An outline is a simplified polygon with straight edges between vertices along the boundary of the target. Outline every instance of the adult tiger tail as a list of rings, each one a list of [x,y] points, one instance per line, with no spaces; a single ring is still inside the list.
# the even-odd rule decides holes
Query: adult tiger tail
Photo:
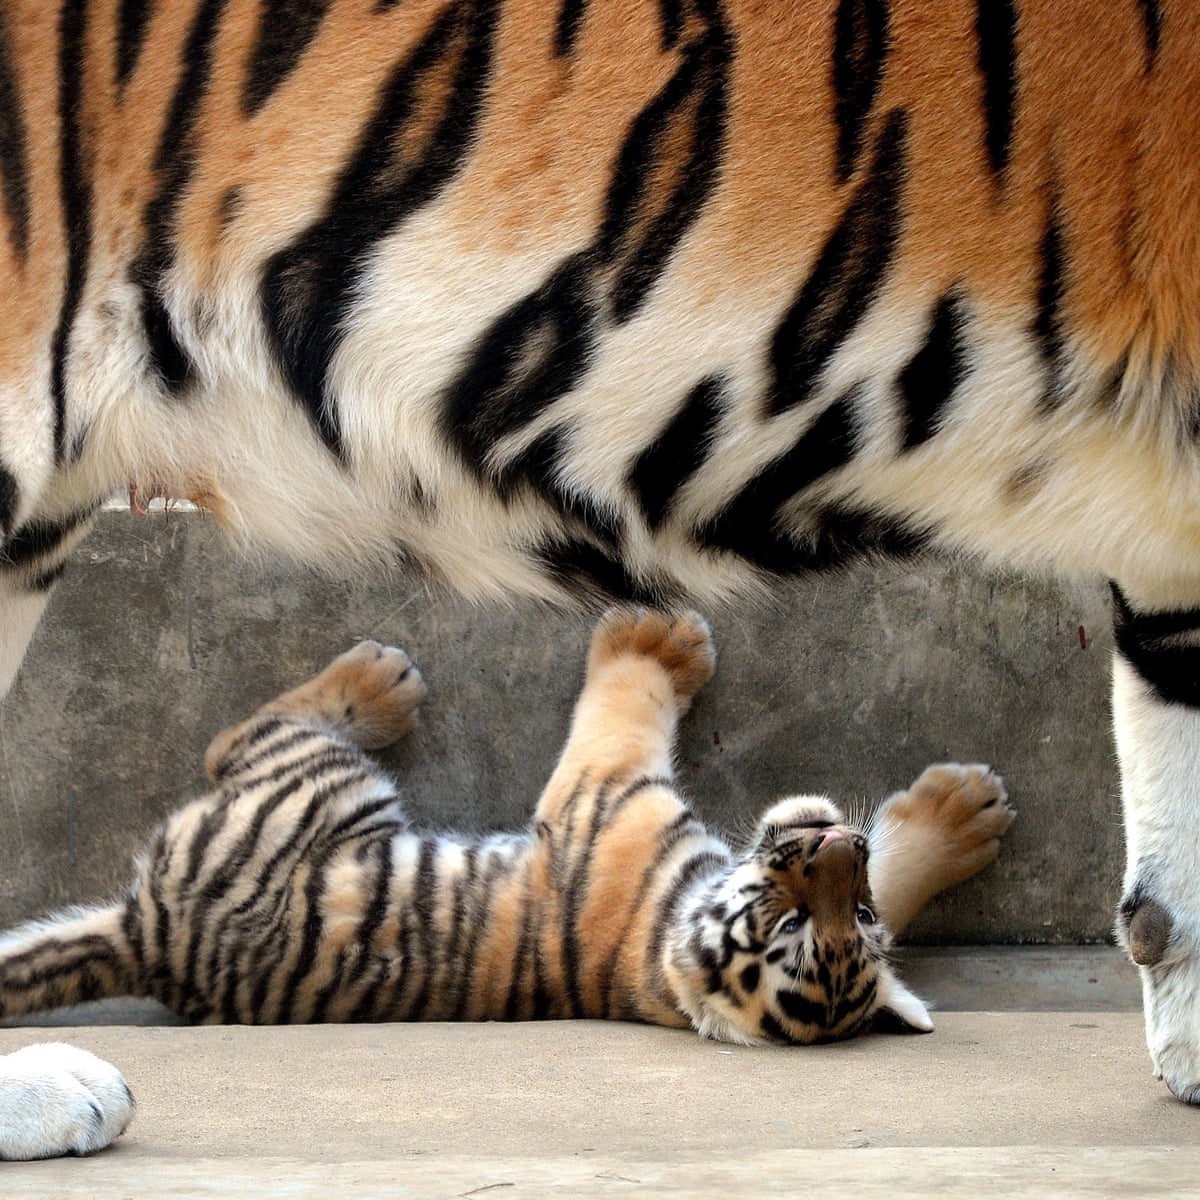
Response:
[[[519,1020],[580,1017],[628,1019],[696,1029],[705,1036],[743,1043],[811,1043],[857,1034],[879,1025],[931,1030],[925,1007],[899,982],[886,957],[891,938],[935,892],[970,876],[993,859],[1012,817],[1000,780],[983,767],[938,766],[881,806],[869,839],[822,796],[792,797],[769,808],[746,852],[738,856],[691,813],[674,785],[671,761],[677,721],[714,667],[708,627],[696,617],[614,610],[597,626],[570,736],[526,833],[476,838],[410,831],[393,783],[362,751],[391,742],[413,727],[425,686],[404,652],[366,642],[214,740],[205,760],[217,790],[170,816],[139,860],[135,882],[122,901],[34,922],[0,938],[0,1015],[12,1017],[55,1005],[123,994],[153,996],[193,1021],[264,1023],[378,1020]]]
[[[344,571],[403,558],[473,595],[725,597],[862,553],[949,549],[1020,567],[1109,576],[1118,585],[1115,709],[1130,850],[1119,930],[1142,969],[1152,1060],[1177,1097],[1200,1102],[1200,467],[1197,462],[1200,324],[1200,0],[1110,0],[1101,19],[1086,0],[177,0],[8,0],[0,6],[0,266],[9,312],[0,334],[1,683],[15,672],[54,578],[97,504],[117,487],[196,498],[236,535]]]

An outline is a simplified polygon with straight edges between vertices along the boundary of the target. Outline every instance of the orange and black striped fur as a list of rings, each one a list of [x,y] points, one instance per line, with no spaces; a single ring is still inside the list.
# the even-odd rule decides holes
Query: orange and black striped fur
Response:
[[[990,863],[1012,816],[999,779],[981,767],[939,766],[883,806],[868,838],[823,797],[788,798],[765,812],[751,846],[738,857],[691,813],[672,783],[671,753],[677,720],[714,669],[711,640],[701,619],[615,610],[597,628],[568,742],[526,833],[468,838],[411,832],[392,781],[363,754],[411,730],[425,687],[404,652],[366,642],[213,741],[205,761],[216,790],[170,816],[139,860],[135,884],[121,902],[32,923],[0,939],[0,1014],[8,1017],[83,999],[122,994],[152,995],[194,1021],[264,1023],[372,1020],[506,1020],[602,1016],[687,1027],[724,1041],[806,1043],[854,1035],[877,1023],[931,1029],[924,1006],[902,986],[886,960],[890,938],[933,893]]]
[[[965,551],[995,563],[1113,579],[1116,625],[1114,708],[1129,853],[1117,931],[1142,969],[1153,1068],[1181,1099],[1200,1103],[1200,740],[1200,102],[1200,0],[0,0],[0,690],[12,681],[52,587],[95,510],[115,490],[195,499],[243,543],[274,547],[340,572],[405,560],[469,594],[712,601],[868,552]]]

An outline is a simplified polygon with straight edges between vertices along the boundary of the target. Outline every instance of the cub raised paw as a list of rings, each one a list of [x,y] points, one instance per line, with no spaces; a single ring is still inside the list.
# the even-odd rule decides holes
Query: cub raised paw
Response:
[[[603,615],[593,634],[588,663],[588,674],[625,655],[654,658],[670,676],[675,693],[684,709],[695,694],[711,679],[715,668],[715,653],[709,625],[698,613],[690,611],[677,614],[667,614],[645,609],[613,608]]]
[[[34,1044],[0,1058],[0,1160],[32,1160],[68,1154],[90,1154],[105,1148],[124,1132],[133,1116],[134,1100],[124,1079],[115,1067],[85,1050],[59,1043]]]
[[[294,699],[300,711],[311,711],[339,730],[364,749],[377,749],[391,744],[412,731],[416,724],[418,708],[428,693],[421,674],[403,650],[373,641],[364,641],[336,659],[316,677],[280,700]]]
[[[225,777],[230,767],[230,755],[262,718],[274,715],[308,718],[342,734],[364,749],[371,750],[388,746],[415,729],[418,709],[427,692],[420,673],[403,650],[367,640],[337,658],[317,676],[261,706],[249,719],[216,735],[205,754],[205,769],[210,779],[217,781]]]
[[[904,826],[940,857],[938,889],[964,881],[991,863],[998,855],[1000,842],[1017,813],[1009,806],[1003,779],[985,765],[948,763],[929,766],[906,791],[892,796],[881,805],[878,816],[895,827]]]

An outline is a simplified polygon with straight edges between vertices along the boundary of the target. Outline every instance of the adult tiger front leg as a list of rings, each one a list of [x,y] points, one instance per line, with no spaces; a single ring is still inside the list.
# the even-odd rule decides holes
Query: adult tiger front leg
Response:
[[[1113,665],[1114,722],[1121,772],[1128,861],[1116,931],[1141,973],[1148,1045],[1156,1073],[1180,1100],[1200,1104],[1200,847],[1200,607],[1153,608],[1113,587],[1116,650]]]

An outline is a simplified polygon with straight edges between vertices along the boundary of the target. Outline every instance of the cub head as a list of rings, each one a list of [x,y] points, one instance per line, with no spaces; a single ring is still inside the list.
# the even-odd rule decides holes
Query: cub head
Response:
[[[886,958],[890,937],[874,911],[867,875],[868,846],[865,834],[845,823],[841,811],[822,797],[796,797],[776,804],[763,815],[751,846],[730,871],[689,914],[686,931],[672,946],[667,973],[696,1029],[704,1036],[737,1043],[813,1043],[849,1037],[873,1028],[927,1032],[934,1028],[924,1004],[897,979]]]

